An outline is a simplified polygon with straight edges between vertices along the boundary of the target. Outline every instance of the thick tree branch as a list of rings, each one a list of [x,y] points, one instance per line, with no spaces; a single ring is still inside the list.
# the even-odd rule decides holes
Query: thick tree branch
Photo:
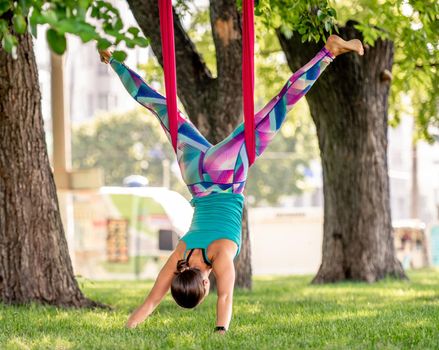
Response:
[[[211,73],[200,55],[197,51],[194,44],[188,36],[183,28],[179,16],[174,12],[175,47],[176,53],[178,95],[188,113],[192,115],[200,113],[201,103],[191,97],[198,95],[199,91],[204,91],[213,80]],[[160,24],[158,6],[157,0],[128,0],[130,7],[135,18],[146,37],[150,38],[151,47],[160,64],[163,66],[162,52],[161,47]]]
[[[218,77],[214,78],[182,26],[179,17],[174,13],[175,41],[177,68],[177,75],[178,95],[192,121],[211,142],[216,143],[220,141],[231,132],[241,119],[242,97],[241,74],[241,58],[242,42],[240,17],[236,7],[235,0],[215,0],[210,3],[210,13],[213,37],[216,49]],[[158,8],[157,0],[128,0],[134,16],[145,35],[150,39],[151,46],[159,61],[162,65],[162,58]]]
[[[313,54],[317,53],[321,45],[316,44],[314,41],[310,42],[305,45],[301,43],[300,35],[297,34],[292,36],[291,38],[287,38],[281,31],[280,29],[277,29],[276,32],[279,42],[284,53],[286,57],[289,66],[292,71],[296,71],[313,57]]]
[[[236,7],[236,1],[232,0],[227,0],[223,1],[210,1],[210,15],[213,39],[215,45],[217,57],[217,69],[219,77],[225,77],[229,75],[241,74],[241,61],[236,59],[236,58],[241,56],[242,46],[241,23],[240,17]]]
[[[217,129],[216,134],[221,134],[221,130],[225,124],[227,134],[235,127],[236,121],[240,114],[242,101],[241,61],[242,53],[242,35],[240,15],[237,10],[236,4],[236,0],[226,0],[220,1],[210,1],[210,16],[213,40],[216,48],[217,66],[218,76],[214,101],[214,108],[222,115],[227,117],[219,124],[211,115],[209,120],[213,127]],[[233,96],[232,98],[227,96]]]

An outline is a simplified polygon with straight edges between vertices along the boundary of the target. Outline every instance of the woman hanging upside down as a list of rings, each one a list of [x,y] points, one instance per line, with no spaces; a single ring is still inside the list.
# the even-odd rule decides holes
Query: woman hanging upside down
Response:
[[[177,246],[161,270],[152,289],[143,303],[132,313],[127,322],[127,327],[134,328],[148,317],[159,304],[169,289],[178,305],[185,308],[193,308],[201,303],[209,293],[209,274],[213,272],[217,282],[217,307],[216,332],[223,333],[228,329],[231,319],[235,273],[233,260],[239,254],[241,245],[241,223],[244,198],[243,193],[249,166],[245,143],[243,122],[226,139],[215,145],[210,144],[189,120],[179,111],[178,121],[177,158],[182,175],[193,197],[191,204],[195,209],[190,229],[180,240]],[[346,41],[332,34],[326,44],[310,62],[293,74],[279,93],[255,115],[256,158],[261,155],[282,125],[287,113],[300,98],[306,94],[320,75],[336,56],[352,50],[363,56],[363,46],[359,40]],[[141,77],[126,66],[112,58],[108,51],[100,52],[102,61],[111,65],[132,97],[156,116],[169,139],[170,137],[166,102],[165,98],[145,83]]]

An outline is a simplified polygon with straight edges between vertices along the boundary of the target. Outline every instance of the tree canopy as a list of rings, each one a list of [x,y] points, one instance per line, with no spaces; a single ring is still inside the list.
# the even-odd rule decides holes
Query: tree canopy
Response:
[[[140,34],[140,30],[136,27],[125,27],[118,9],[108,1],[98,0],[70,0],[66,1],[56,0],[45,1],[41,0],[0,0],[0,37],[2,46],[6,51],[15,55],[17,44],[17,35],[22,34],[29,30],[36,36],[38,25],[49,25],[46,35],[49,46],[56,54],[63,54],[67,48],[66,34],[73,34],[78,36],[84,43],[95,40],[99,49],[106,49],[113,45],[124,43],[129,49],[137,46],[144,47],[148,46],[148,41]],[[113,55],[120,60],[124,60],[127,54],[122,50],[116,50]],[[8,24],[12,21],[12,26]]]
[[[302,40],[318,40],[330,33],[332,29],[338,32],[338,26],[343,25],[349,20],[354,20],[358,23],[354,26],[362,33],[364,44],[372,46],[378,38],[392,40],[395,46],[395,55],[393,64],[390,111],[393,125],[397,125],[401,114],[406,108],[403,102],[404,96],[409,96],[411,100],[411,108],[410,113],[414,115],[417,127],[417,136],[432,142],[431,127],[439,127],[438,107],[439,103],[439,76],[438,72],[439,50],[439,2],[432,0],[362,0],[348,1],[344,0],[326,1],[317,0],[305,2],[301,1],[261,0],[259,6],[259,13],[263,23],[269,27],[280,28],[287,37],[298,34],[302,36]]]
[[[299,35],[303,41],[320,41],[333,31],[338,32],[338,26],[351,19],[357,21],[356,28],[362,32],[364,44],[373,46],[378,38],[391,39],[395,44],[391,100],[391,123],[396,126],[402,113],[408,109],[402,98],[409,96],[411,101],[410,111],[415,117],[418,130],[417,136],[432,141],[430,126],[439,126],[438,105],[439,96],[437,67],[438,57],[439,4],[433,1],[405,0],[382,1],[378,0],[335,1],[323,0],[303,1],[261,0],[256,3],[257,52],[256,65],[257,85],[255,103],[260,106],[281,86],[288,74],[287,65],[282,64],[284,59],[273,29],[280,29],[286,36]],[[16,36],[29,29],[35,36],[37,25],[48,25],[47,39],[52,51],[61,54],[66,50],[66,33],[78,35],[84,43],[95,39],[98,48],[105,49],[111,46],[118,47],[123,43],[129,48],[148,45],[148,41],[141,34],[137,27],[126,27],[117,8],[108,1],[100,0],[61,1],[25,0],[21,1],[0,0],[0,36],[3,48],[14,55],[17,42]],[[208,9],[198,10],[193,1],[176,1],[176,12],[182,16],[190,16],[188,32],[211,71],[215,74],[215,52],[210,30]],[[149,62],[145,66],[149,74],[158,77],[162,73],[157,64]],[[121,49],[114,51],[116,58],[124,60],[126,53]],[[241,0],[236,3],[241,6]]]

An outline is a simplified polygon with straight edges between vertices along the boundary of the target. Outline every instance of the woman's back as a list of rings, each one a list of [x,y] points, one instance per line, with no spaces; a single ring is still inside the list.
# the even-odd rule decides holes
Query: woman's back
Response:
[[[206,252],[208,247],[214,242],[218,240],[226,239],[235,243],[238,248],[237,254],[239,254],[241,243],[241,237],[242,213],[244,202],[244,196],[240,194],[230,193],[216,193],[203,197],[193,198],[191,202],[195,209],[190,229],[181,239],[186,245],[186,252],[195,248],[201,248]]]

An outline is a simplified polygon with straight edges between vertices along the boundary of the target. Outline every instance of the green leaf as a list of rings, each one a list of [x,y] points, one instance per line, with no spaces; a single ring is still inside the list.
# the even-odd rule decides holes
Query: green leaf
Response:
[[[56,27],[58,32],[63,33],[72,33],[76,32],[76,23],[75,19],[64,19],[58,22]]]
[[[14,36],[9,33],[5,33],[3,36],[2,42],[2,46],[6,52],[11,53],[12,53],[14,48],[17,44],[17,40],[15,36]]]
[[[298,33],[302,35],[306,33],[307,32],[307,28],[303,26],[302,26],[297,29]]]
[[[99,40],[98,38],[98,42],[97,46],[99,50],[103,50],[107,49],[112,45],[110,41],[104,38],[100,38]]]
[[[99,18],[99,8],[97,7],[93,7],[91,13],[91,17],[95,18]]]
[[[328,14],[333,17],[336,17],[337,15],[336,10],[333,8],[329,8],[328,10]]]
[[[149,45],[149,41],[146,38],[142,37],[138,37],[134,39],[133,38],[133,43],[138,46],[141,47],[147,47]]]
[[[130,27],[127,31],[133,35],[133,36],[137,36],[139,34],[140,30],[136,27]]]
[[[48,23],[49,24],[54,25],[57,23],[58,19],[58,17],[55,11],[49,9],[45,12],[41,13],[44,23]]]
[[[281,32],[284,34],[287,39],[290,39],[292,37],[293,33],[293,32],[290,28],[285,25],[282,25],[280,28]]]
[[[61,55],[65,52],[67,44],[66,43],[66,39],[64,34],[61,34],[55,30],[51,28],[47,30],[46,35],[47,40],[52,51],[60,55]]]
[[[131,49],[135,47],[135,45],[134,40],[127,39],[125,40],[125,44],[128,48],[132,48]]]
[[[4,33],[8,32],[8,22],[7,24],[6,20],[0,18],[0,38],[2,38],[4,34]]]
[[[102,26],[102,27],[105,33],[111,36],[116,37],[117,37],[119,33],[116,29],[115,31],[110,24],[107,23]]]
[[[113,21],[113,26],[114,30],[119,31],[123,29],[123,23],[121,19],[116,17],[115,17]]]
[[[328,21],[327,21],[324,23],[325,31],[329,32],[331,29],[331,23]]]
[[[127,55],[124,51],[117,50],[115,51],[114,51],[112,56],[117,60],[117,61],[122,62],[126,59]]]
[[[31,32],[31,33],[36,39],[37,37],[37,31],[38,19],[38,15],[36,11],[33,11],[33,12],[30,18],[29,17],[29,21]]]
[[[24,34],[26,30],[27,24],[25,18],[20,14],[15,14],[13,20],[13,22],[14,28],[18,35],[19,34]]]
[[[92,31],[80,31],[79,34],[78,34],[81,39],[83,43],[89,42],[91,40],[96,38],[96,33]]]
[[[87,10],[89,7],[91,3],[91,1],[89,0],[79,0],[78,3],[79,7],[83,9],[83,10]]]
[[[12,4],[9,0],[0,0],[0,15],[6,12],[7,11],[11,8]]]
[[[31,16],[29,20],[31,28],[31,31],[34,36],[37,37],[37,25],[40,24],[44,24],[45,22],[44,18],[39,11],[39,10],[34,8],[32,12]]]

